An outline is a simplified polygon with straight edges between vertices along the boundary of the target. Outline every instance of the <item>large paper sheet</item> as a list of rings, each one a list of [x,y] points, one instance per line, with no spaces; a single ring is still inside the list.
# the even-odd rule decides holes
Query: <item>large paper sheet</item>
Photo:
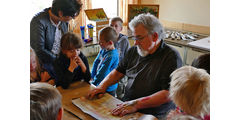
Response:
[[[115,105],[123,102],[119,101],[121,100],[115,99],[111,96],[107,94],[105,94],[104,97],[103,97],[99,99],[89,100],[83,97],[72,100],[72,103],[82,110],[84,112],[99,120],[136,120],[140,118],[145,118],[149,116],[139,113],[129,114],[122,117],[115,116],[111,115],[111,110],[117,106]]]
[[[188,45],[202,49],[206,50],[210,50],[210,36],[193,42],[188,43]]]

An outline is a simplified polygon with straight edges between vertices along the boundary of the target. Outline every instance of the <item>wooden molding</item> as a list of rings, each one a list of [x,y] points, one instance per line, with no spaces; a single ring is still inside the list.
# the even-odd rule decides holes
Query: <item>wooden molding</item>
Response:
[[[191,31],[191,32],[203,34],[210,35],[210,28],[211,27],[207,26],[194,25],[192,24],[182,23],[170,21],[165,20],[161,20],[161,22],[165,28],[173,29],[183,31]]]

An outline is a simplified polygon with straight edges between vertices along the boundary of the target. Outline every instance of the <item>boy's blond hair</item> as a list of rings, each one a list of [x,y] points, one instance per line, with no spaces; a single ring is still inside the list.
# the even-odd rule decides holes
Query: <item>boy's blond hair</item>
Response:
[[[123,20],[119,17],[114,17],[110,19],[110,24],[113,22],[119,21],[119,24],[122,28]]]
[[[113,28],[109,26],[102,28],[99,32],[99,36],[98,34],[100,40],[101,35],[102,36],[103,36],[105,41],[107,42],[112,41],[115,43],[116,42],[117,42],[118,37],[117,33],[114,28]]]
[[[176,70],[171,74],[170,93],[170,97],[176,105],[180,107],[183,111],[190,115],[204,117],[204,115],[205,115],[209,114],[210,110],[210,104],[209,106],[210,98],[210,77],[208,73],[206,71],[202,69],[198,69],[190,66],[184,66]]]

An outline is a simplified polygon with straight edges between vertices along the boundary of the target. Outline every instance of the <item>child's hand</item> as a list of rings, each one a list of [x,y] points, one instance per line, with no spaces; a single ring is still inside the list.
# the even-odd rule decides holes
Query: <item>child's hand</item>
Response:
[[[82,60],[78,55],[76,58],[75,56],[76,63],[80,66],[85,65]]]
[[[172,120],[170,119],[174,118],[174,116],[181,114],[179,111],[175,110],[171,110],[167,116],[167,120]]]
[[[86,67],[84,63],[80,57],[78,55],[75,59],[78,65],[81,67],[83,73],[84,72],[85,74],[86,70]]]
[[[50,79],[51,76],[49,75],[47,71],[43,71],[43,73],[42,71],[40,77],[41,75],[41,82],[45,82],[49,79]]]
[[[71,72],[75,71],[74,70],[78,65],[75,59],[76,58],[70,58],[70,64],[68,70]]]

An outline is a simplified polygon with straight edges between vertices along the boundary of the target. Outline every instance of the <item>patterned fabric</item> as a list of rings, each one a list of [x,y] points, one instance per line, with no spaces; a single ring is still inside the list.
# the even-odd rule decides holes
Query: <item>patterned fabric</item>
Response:
[[[55,54],[58,55],[60,52],[60,43],[62,35],[64,34],[62,29],[60,25],[61,23],[62,22],[58,22],[58,24],[55,24],[51,19],[50,17],[50,20],[54,27],[55,26],[56,27],[55,38],[53,46],[51,51]]]

